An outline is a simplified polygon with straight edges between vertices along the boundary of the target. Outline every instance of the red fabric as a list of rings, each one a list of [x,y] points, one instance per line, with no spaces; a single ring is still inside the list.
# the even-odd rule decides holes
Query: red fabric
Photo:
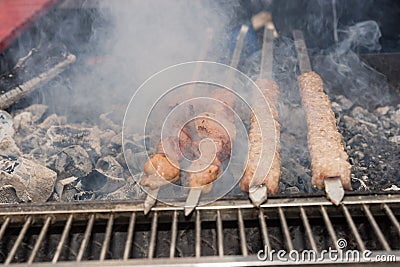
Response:
[[[32,23],[53,5],[53,4],[59,0],[0,0],[0,52],[4,50],[8,46]]]

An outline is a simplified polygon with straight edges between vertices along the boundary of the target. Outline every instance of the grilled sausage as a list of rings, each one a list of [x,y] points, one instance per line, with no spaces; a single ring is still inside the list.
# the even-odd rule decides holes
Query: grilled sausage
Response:
[[[348,190],[351,190],[350,176],[351,172],[351,167],[348,161],[348,156],[344,150],[344,146],[342,142],[342,137],[337,128],[336,124],[336,120],[331,108],[331,103],[328,97],[323,90],[323,82],[320,76],[314,72],[308,72],[299,76],[298,79],[302,100],[302,104],[306,114],[308,132],[307,137],[311,160],[312,178],[312,184],[320,189],[324,189],[324,179],[328,179],[331,177],[340,177],[343,187]]]
[[[245,172],[241,180],[240,185],[242,191],[247,192],[249,191],[249,186],[258,166],[262,149],[264,149],[264,153],[269,154],[274,153],[274,154],[270,170],[261,183],[266,185],[268,189],[268,192],[273,194],[277,193],[279,188],[280,170],[281,163],[279,154],[280,152],[280,125],[278,121],[277,103],[279,96],[279,88],[277,83],[272,80],[266,79],[259,79],[255,82],[261,90],[263,94],[270,106],[273,119],[273,123],[271,125],[270,121],[261,121],[257,122],[257,119],[254,114],[251,114],[249,136],[249,160],[246,166]],[[275,136],[276,140],[272,140],[266,144],[262,144],[262,138],[260,130],[260,126],[267,130],[267,132],[275,132]],[[264,104],[257,100],[254,100],[254,109],[260,111],[260,106]],[[276,147],[270,144],[275,144],[276,141]],[[266,169],[269,166],[265,166]]]

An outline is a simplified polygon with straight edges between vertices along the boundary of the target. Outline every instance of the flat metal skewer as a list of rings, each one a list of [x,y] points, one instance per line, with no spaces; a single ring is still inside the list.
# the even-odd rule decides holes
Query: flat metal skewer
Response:
[[[261,60],[260,79],[272,79],[272,75],[273,53],[273,48],[274,32],[270,29],[265,26],[264,29],[263,43]],[[249,188],[249,197],[253,204],[258,207],[267,200],[268,196],[268,190],[266,184],[262,184]]]
[[[158,195],[160,188],[161,187],[157,187],[155,188],[151,188],[148,190],[146,198],[144,204],[144,214],[147,215],[155,204],[157,200]]]
[[[310,60],[308,54],[307,49],[302,31],[294,30],[293,33],[294,41],[297,53],[299,64],[300,72],[303,74],[312,71]],[[325,177],[324,182],[325,190],[328,201],[329,199],[334,205],[339,205],[342,200],[344,196],[344,189],[340,177]]]
[[[247,34],[249,27],[246,25],[242,25],[239,33],[237,39],[234,51],[232,57],[230,66],[236,69],[239,63],[241,54],[244,44],[245,38]],[[185,212],[185,216],[187,216],[191,214],[198,204],[201,196],[201,188],[191,188],[188,195],[184,208]],[[231,77],[228,77],[228,82],[230,82]]]
[[[156,187],[158,188],[149,189],[144,203],[144,213],[146,216],[155,205],[157,201],[159,190],[160,192],[160,187]],[[207,37],[200,53],[199,60],[204,60],[206,57],[211,44],[212,39],[213,35],[213,31],[210,27],[207,30]],[[195,69],[193,74],[194,78],[198,77],[201,70],[201,66],[202,65],[198,64]],[[192,94],[194,86],[190,86],[188,90],[188,95]]]

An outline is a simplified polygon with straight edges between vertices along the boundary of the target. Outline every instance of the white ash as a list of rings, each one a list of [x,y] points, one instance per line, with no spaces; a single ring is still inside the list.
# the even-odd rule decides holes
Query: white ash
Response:
[[[7,204],[5,203],[11,204],[18,203],[22,202],[19,198],[14,187],[10,185],[5,185],[7,186],[0,187],[0,203],[2,203]]]
[[[123,177],[124,173],[124,169],[123,168],[114,157],[110,156],[106,156],[106,157],[101,158],[97,161],[96,165],[96,169],[100,170],[106,174],[115,177]]]
[[[6,112],[2,110],[0,110],[0,140],[1,140],[7,137],[13,137],[15,132],[13,126],[13,121],[11,115]]]
[[[106,199],[139,197],[143,195],[139,189],[126,166],[125,158],[122,149],[121,128],[107,118],[107,114],[100,117],[97,124],[81,123],[68,123],[66,117],[47,113],[48,108],[44,105],[34,105],[14,112],[14,117],[5,112],[1,111],[0,126],[3,130],[0,142],[0,154],[18,156],[18,167],[7,158],[2,163],[2,183],[0,183],[6,190],[0,190],[0,201],[12,203],[16,197],[20,201],[44,202],[51,196],[50,201],[65,201],[86,200],[98,198]],[[135,153],[142,150],[143,138],[132,135],[128,154],[132,158],[137,158]],[[8,189],[9,183],[15,191],[15,197],[11,195],[6,196],[2,193],[10,194],[14,191]],[[137,170],[137,174],[142,171],[142,167]],[[47,186],[41,186],[43,182]]]
[[[400,191],[400,187],[396,185],[391,185],[391,187],[383,189],[385,191]]]
[[[72,176],[79,177],[85,176],[91,172],[93,168],[88,153],[82,147],[77,145],[75,145],[65,148],[60,152],[52,156],[49,160],[47,164],[48,167],[56,170],[58,175],[58,179],[62,179],[67,178]]]
[[[0,187],[11,186],[15,189],[18,198],[25,202],[45,202],[50,196],[53,191],[55,182],[57,175],[55,172],[41,165],[29,160],[22,158],[8,158],[2,157],[2,162],[8,161],[8,164],[4,164],[7,168],[0,171]],[[10,166],[14,166],[11,169]]]

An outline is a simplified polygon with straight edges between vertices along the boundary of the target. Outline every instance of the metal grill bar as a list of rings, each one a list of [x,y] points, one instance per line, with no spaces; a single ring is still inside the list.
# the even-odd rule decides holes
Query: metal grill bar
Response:
[[[8,260],[7,264],[41,266],[53,264],[44,262],[50,257],[56,263],[63,259],[57,266],[100,266],[116,264],[121,265],[161,265],[165,266],[186,265],[198,266],[208,264],[231,266],[235,261],[242,265],[291,265],[276,259],[263,262],[256,259],[257,252],[266,246],[270,249],[281,249],[279,244],[285,244],[283,249],[291,250],[295,245],[291,238],[304,229],[304,238],[308,240],[310,248],[318,252],[322,250],[327,230],[334,243],[339,236],[353,235],[356,245],[362,252],[367,244],[375,244],[376,234],[361,236],[360,228],[364,227],[369,213],[373,217],[368,219],[372,226],[368,228],[378,227],[378,222],[382,239],[393,249],[386,255],[396,255],[400,261],[400,252],[396,238],[392,237],[393,231],[382,231],[394,225],[393,229],[397,234],[400,211],[400,195],[391,194],[381,203],[374,203],[375,199],[382,196],[368,198],[356,196],[363,201],[357,203],[349,196],[340,207],[324,204],[316,197],[314,203],[308,199],[280,199],[281,204],[286,208],[271,206],[265,208],[255,209],[249,204],[235,205],[235,201],[223,203],[219,202],[212,206],[199,206],[192,217],[183,217],[183,209],[171,206],[165,208],[155,207],[149,216],[145,216],[132,205],[126,207],[120,204],[106,204],[109,211],[85,210],[88,214],[78,213],[70,214],[65,210],[51,210],[51,215],[38,205],[32,205],[32,209],[36,214],[3,215],[0,219],[3,223],[0,229],[4,234],[0,247],[0,255],[5,255]],[[134,236],[139,245],[146,245],[144,253],[136,253],[133,247]],[[384,247],[379,243],[368,248],[375,254],[384,254],[380,249]],[[58,249],[45,251],[47,247],[54,247]],[[81,245],[75,242],[81,238]],[[177,231],[182,228],[182,236]],[[193,257],[193,244],[196,257]],[[125,261],[119,260],[122,254]],[[262,242],[257,242],[260,235]],[[179,257],[175,256],[179,249]],[[270,244],[272,236],[274,243]],[[163,227],[170,223],[170,227]],[[239,239],[233,238],[237,234]],[[15,244],[8,244],[15,240]],[[81,262],[70,263],[75,260]],[[309,263],[299,262],[304,265]]]
[[[335,246],[336,250],[340,250],[340,248],[338,244],[337,243],[337,237],[335,231],[331,222],[328,214],[325,207],[321,205],[320,208],[321,213],[326,226],[332,241],[334,246]]]
[[[267,226],[264,215],[262,208],[260,208],[259,213],[259,222],[261,230],[263,241],[264,247],[271,248],[269,239],[268,235]]]
[[[345,205],[342,205],[342,209],[344,213],[346,219],[355,238],[359,248],[361,251],[365,251],[366,249],[363,241],[352,218],[350,213]]]
[[[60,241],[58,244],[55,254],[52,261],[53,264],[57,262],[61,253],[63,246],[71,228],[72,223],[73,219],[73,214],[70,214],[64,228]]]
[[[384,204],[383,207],[385,211],[385,212],[391,221],[393,225],[397,231],[400,237],[400,224],[399,222],[388,205],[386,204]]]
[[[20,232],[17,239],[14,244],[5,262],[5,265],[9,265],[13,259],[16,253],[18,248],[22,241],[26,233],[30,226],[32,221],[32,217],[30,216],[29,216],[23,226],[23,227]]]
[[[51,221],[51,217],[49,215],[46,219],[44,226],[42,228],[38,238],[32,251],[30,257],[28,261],[28,264],[31,264],[34,260],[38,250],[39,250],[41,244],[46,234]]]
[[[102,261],[105,259],[106,255],[109,245],[111,237],[114,220],[114,214],[111,214],[108,220],[105,236],[102,247],[99,260]]]
[[[128,260],[131,248],[132,241],[133,237],[135,223],[136,217],[136,213],[134,212],[132,212],[130,217],[128,229],[127,237],[124,251],[123,260]]]
[[[301,206],[300,208],[302,221],[305,229],[306,231],[307,236],[311,246],[311,249],[315,251],[318,251],[317,248],[311,228],[309,223],[308,218],[305,211],[303,207]]]
[[[224,249],[223,238],[224,238],[223,234],[223,230],[221,214],[220,210],[217,210],[217,232],[218,248],[218,252],[220,257],[223,257],[224,255]]]
[[[195,229],[195,254],[198,259],[201,255],[201,222],[200,211],[198,210],[196,210],[196,214]]]
[[[0,229],[0,240],[2,239],[7,228],[10,221],[10,217],[6,217],[6,218]]]
[[[173,214],[173,219],[171,229],[171,236],[170,253],[170,258],[174,258],[175,256],[176,242],[177,236],[178,218],[178,211],[175,210]]]
[[[366,215],[374,231],[383,247],[386,251],[390,251],[391,249],[384,236],[378,225],[371,212],[368,205],[363,204],[363,208]]]
[[[294,250],[293,244],[291,238],[290,233],[286,219],[283,209],[279,207],[278,209],[279,213],[280,220],[283,232],[287,246],[288,251]]]
[[[95,218],[95,214],[91,214],[93,215],[90,215],[90,218],[86,228],[83,240],[78,253],[76,261],[79,262],[82,260],[83,256],[90,238]]]
[[[248,255],[247,246],[246,236],[244,222],[242,212],[240,208],[238,210],[238,222],[240,238],[241,248],[242,254],[243,256],[247,256]]]
[[[156,210],[153,214],[153,217],[151,225],[151,233],[149,247],[148,254],[148,258],[151,259],[153,258],[155,250],[157,233],[158,215],[157,211]]]

